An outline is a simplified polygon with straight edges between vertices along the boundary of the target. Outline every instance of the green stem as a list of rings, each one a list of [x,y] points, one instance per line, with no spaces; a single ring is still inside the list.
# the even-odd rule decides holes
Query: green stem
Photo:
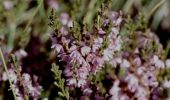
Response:
[[[154,5],[154,9],[153,7],[150,12],[149,12],[147,17],[150,18],[159,7],[164,3],[165,3],[166,0],[159,0],[161,1],[157,3],[155,7]]]
[[[27,31],[29,27],[32,22],[35,15],[36,15],[40,8],[43,2],[43,0],[41,0],[38,6],[32,16],[25,28],[24,31],[25,33]]]
[[[165,50],[165,57],[167,57],[170,50],[170,41],[168,41],[168,44]]]
[[[12,80],[11,82],[9,74],[6,63],[5,62],[4,57],[0,46],[0,56],[2,60],[4,67],[5,70],[8,78],[8,80],[10,84],[11,89],[15,100],[17,100],[17,95],[16,97],[12,84]]]

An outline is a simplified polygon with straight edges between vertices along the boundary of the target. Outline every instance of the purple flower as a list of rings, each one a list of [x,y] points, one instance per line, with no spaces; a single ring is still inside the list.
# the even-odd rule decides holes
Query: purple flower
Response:
[[[106,32],[101,28],[99,28],[98,33],[100,35],[104,35]]]
[[[2,3],[4,3],[4,6],[6,10],[9,10],[13,8],[13,2],[9,0],[6,0]]]
[[[119,96],[119,93],[121,89],[119,86],[120,82],[119,80],[115,80],[115,81],[112,87],[109,92],[112,96],[111,99],[112,100],[118,100]]]
[[[91,50],[91,48],[87,46],[85,46],[81,48],[81,54],[84,56],[88,54]]]
[[[128,75],[125,79],[125,80],[128,84],[128,88],[131,92],[135,92],[137,89],[139,85],[139,81],[137,77],[136,76],[132,74],[128,74]]]
[[[163,83],[163,87],[166,88],[170,88],[170,80],[165,80]]]
[[[59,53],[63,51],[63,49],[62,45],[58,44],[53,44],[51,48],[53,48]]]
[[[165,62],[166,67],[169,68],[170,68],[170,59],[167,59]]]
[[[129,68],[130,66],[129,60],[128,62],[126,59],[123,59],[121,65],[120,63],[120,67],[125,68]]]

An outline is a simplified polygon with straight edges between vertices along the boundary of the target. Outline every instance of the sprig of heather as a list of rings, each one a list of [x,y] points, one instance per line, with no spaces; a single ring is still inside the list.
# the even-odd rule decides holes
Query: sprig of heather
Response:
[[[89,74],[93,73],[94,74],[104,67],[104,63],[105,61],[110,62],[113,57],[113,55],[115,52],[120,50],[121,46],[121,40],[119,34],[120,24],[122,20],[121,15],[121,13],[113,12],[108,12],[108,15],[106,19],[102,19],[103,24],[102,22],[100,29],[97,28],[90,32],[87,31],[83,36],[76,36],[74,31],[71,30],[71,28],[76,29],[76,27],[69,17],[70,16],[66,13],[62,13],[60,18],[60,22],[62,25],[60,29],[58,30],[58,34],[53,34],[52,33],[51,38],[53,41],[52,49],[53,47],[57,52],[57,57],[59,57],[60,61],[62,61],[66,62],[64,73],[67,78],[67,85],[71,86],[84,88],[88,84],[89,80],[87,79]],[[106,27],[110,28],[106,30],[102,30]]]
[[[39,98],[42,88],[39,84],[38,85],[37,79],[35,75],[33,80],[32,80],[29,74],[25,73],[22,73],[22,70],[20,65],[19,67],[17,63],[14,55],[13,54],[11,58],[12,60],[11,68],[9,69],[8,70],[9,77],[6,76],[8,75],[4,72],[2,75],[3,79],[2,77],[3,81],[7,81],[5,80],[10,79],[11,81],[11,85],[12,83],[13,90],[16,96],[16,100],[29,100],[30,97],[34,99],[35,100],[37,100]],[[32,83],[32,81],[35,81],[36,83],[34,86]]]
[[[13,86],[12,81],[10,78],[9,72],[8,71],[7,66],[5,62],[5,61],[1,48],[0,49],[0,54],[4,67],[6,74],[8,78],[9,84],[10,82],[10,87],[11,89],[15,100],[17,100],[17,95],[16,97],[15,91]]]
[[[52,66],[51,70],[54,74],[55,82],[54,83],[57,87],[61,89],[61,92],[58,92],[59,95],[66,98],[68,100],[69,100],[69,94],[68,90],[65,86],[65,80],[62,78],[61,77],[62,71],[60,70],[59,69],[57,65],[53,63]]]

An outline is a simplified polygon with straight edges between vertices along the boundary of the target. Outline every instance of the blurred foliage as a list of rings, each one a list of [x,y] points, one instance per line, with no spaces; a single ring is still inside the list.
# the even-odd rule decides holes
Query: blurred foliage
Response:
[[[24,48],[30,40],[31,35],[44,37],[46,38],[42,38],[46,40],[48,38],[43,35],[47,35],[48,29],[47,20],[47,15],[48,11],[45,11],[44,7],[44,3],[43,0],[32,1],[26,0],[17,0],[11,1],[12,5],[12,8],[8,10],[9,9],[5,9],[4,4],[5,0],[1,0],[0,3],[0,36],[5,38],[5,40],[3,41],[6,45],[7,47],[5,50],[9,52],[12,50],[18,48],[16,47],[23,48]]]

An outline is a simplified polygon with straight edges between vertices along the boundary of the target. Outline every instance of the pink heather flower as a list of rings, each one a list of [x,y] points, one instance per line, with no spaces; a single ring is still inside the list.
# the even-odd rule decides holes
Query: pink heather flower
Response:
[[[115,59],[113,59],[108,63],[112,65],[112,67],[116,68],[117,66],[117,61],[116,63]]]
[[[74,50],[75,51],[71,52],[70,56],[69,54],[70,58],[72,58],[71,63],[77,63],[81,65],[83,63],[83,59],[84,60],[79,52],[80,51]]]
[[[74,78],[70,78],[72,79],[67,79],[67,85],[72,86],[76,86],[77,82],[78,81]]]
[[[80,68],[79,68],[77,72],[77,77],[81,78],[82,79],[87,79],[88,73],[89,75],[89,71],[88,67],[84,66]]]
[[[115,45],[114,43],[115,46],[114,51],[119,51],[121,49],[122,39],[121,41],[120,37],[119,35],[115,41]]]
[[[156,55],[154,55],[151,60],[151,62],[150,60],[151,64],[155,64],[159,59],[160,58]]]
[[[115,21],[115,25],[118,26],[120,25],[123,19],[120,17],[116,20],[118,21]]]
[[[115,26],[119,26],[121,24],[122,20],[121,16],[119,15],[122,13],[112,12],[111,12],[110,16],[111,14],[110,18],[112,21],[112,22]]]
[[[144,74],[143,75],[144,85],[146,86],[150,86],[157,87],[158,85],[158,84],[157,80],[155,76],[152,72],[148,72]]]
[[[89,53],[86,58],[86,62],[92,62],[92,60],[97,56],[95,54]]]
[[[103,24],[104,26],[108,25],[110,20],[109,19],[105,19]]]
[[[116,68],[117,66],[117,64],[121,64],[122,62],[122,58],[116,57],[117,58],[113,58],[109,63],[113,66],[112,67]]]
[[[58,5],[56,1],[57,0],[48,0],[48,2],[47,2],[50,7],[56,10],[60,7]]]
[[[83,94],[87,96],[91,96],[90,95],[93,91],[89,88],[85,88],[83,91]]]
[[[91,50],[91,48],[87,46],[85,46],[81,48],[81,54],[84,56],[88,54]]]
[[[141,59],[138,57],[134,59],[133,62],[134,65],[139,66],[142,64]]]
[[[110,41],[110,45],[109,43],[108,48],[112,50],[112,52],[117,51],[119,51],[121,48],[122,41],[121,41],[120,37],[118,37],[115,39],[111,38]]]
[[[134,51],[135,54],[139,54],[139,48],[136,48]]]
[[[126,94],[122,94],[121,93],[120,98],[119,100],[130,100],[130,99]]]
[[[97,50],[101,47],[103,42],[103,38],[97,37],[99,38],[94,39],[94,43],[92,47],[92,51],[95,52],[97,51],[95,50]]]
[[[56,10],[58,9],[58,5],[56,1],[54,0],[48,0],[48,2],[47,2],[50,7]]]
[[[73,73],[70,68],[67,67],[64,71],[65,76],[67,77],[71,77],[73,74]]]
[[[8,73],[11,81],[15,84],[17,81],[17,76],[14,71],[13,69],[8,69],[8,72],[10,73]],[[5,81],[9,80],[8,79],[7,74],[6,72],[3,72],[2,76],[2,80]]]
[[[26,51],[22,49],[20,49],[15,52],[16,58],[20,59],[26,57],[28,55]]]
[[[115,27],[112,27],[111,30],[111,31],[113,35],[114,33],[113,38],[116,38],[119,33],[119,29]]]
[[[13,2],[10,0],[6,0],[2,3],[4,3],[4,6],[6,10],[9,10],[13,8]]]
[[[33,97],[38,99],[41,93],[41,91],[42,87],[38,85],[39,86],[34,87],[32,84],[32,82],[31,78],[29,74],[24,73],[22,76],[24,80],[23,83],[24,87],[28,89],[29,94]]]
[[[145,69],[145,67],[143,66],[141,66],[137,68],[137,73],[138,75],[142,75],[144,73]]]
[[[51,48],[53,48],[59,53],[63,51],[63,49],[62,45],[58,44],[53,44]]]
[[[129,60],[128,62],[126,59],[123,59],[121,65],[120,63],[120,67],[125,68],[129,68],[130,66]]]
[[[77,46],[76,45],[72,45],[69,49],[70,52],[71,50],[71,52],[77,49]]]
[[[104,62],[104,60],[100,57],[96,57],[92,60],[92,64],[95,65],[99,66],[103,66]]]
[[[67,24],[67,27],[73,27],[73,21],[71,20],[69,20]]]
[[[147,95],[148,94],[146,90],[141,86],[140,85],[137,89],[136,93],[135,91],[135,96],[137,99],[138,100],[148,100]]]
[[[104,64],[104,60],[100,57],[95,57],[92,61],[93,66],[92,67],[92,73],[93,71],[95,75],[96,73],[96,72],[102,68]]]
[[[62,34],[63,35],[68,35],[68,31],[65,27],[61,27],[60,30],[60,31]]]
[[[157,55],[154,55],[150,62],[152,62],[150,63],[156,66],[154,67],[160,68],[164,68],[165,66],[164,62],[162,60],[161,61]]]
[[[98,33],[98,34],[102,35],[106,33],[105,30],[104,32],[102,28],[99,28]]]
[[[70,39],[66,39],[66,37],[62,37],[61,40],[62,43],[66,46],[68,46],[69,42],[70,44]]]
[[[69,20],[69,15],[66,13],[61,13],[60,20],[63,25],[67,25],[67,24]]]
[[[166,67],[169,68],[170,68],[170,59],[167,59],[165,62]]]
[[[119,15],[117,12],[113,11],[112,11],[110,15],[110,19],[114,21],[117,20],[117,19]]]
[[[77,87],[82,87],[86,85],[87,81],[84,79],[78,79],[77,82],[78,80],[77,85]]]
[[[103,53],[103,59],[106,61],[110,61],[113,57],[113,52],[109,49],[105,49]]]
[[[163,83],[163,87],[166,88],[170,88],[170,80],[165,80]]]
[[[14,93],[15,93],[17,97],[22,98],[23,98],[22,94],[20,93],[19,88],[16,84],[12,84],[12,88],[14,89]]]
[[[158,60],[155,64],[156,67],[160,68],[164,68],[165,66],[164,62],[162,60]]]
[[[129,74],[125,79],[125,80],[128,84],[128,88],[131,92],[135,92],[137,89],[139,85],[137,84],[139,84],[139,80],[138,79],[135,75],[131,74]]]
[[[111,99],[112,100],[118,100],[119,96],[119,93],[121,89],[119,86],[120,82],[119,80],[115,80],[115,81],[112,87],[109,92],[112,96]]]

